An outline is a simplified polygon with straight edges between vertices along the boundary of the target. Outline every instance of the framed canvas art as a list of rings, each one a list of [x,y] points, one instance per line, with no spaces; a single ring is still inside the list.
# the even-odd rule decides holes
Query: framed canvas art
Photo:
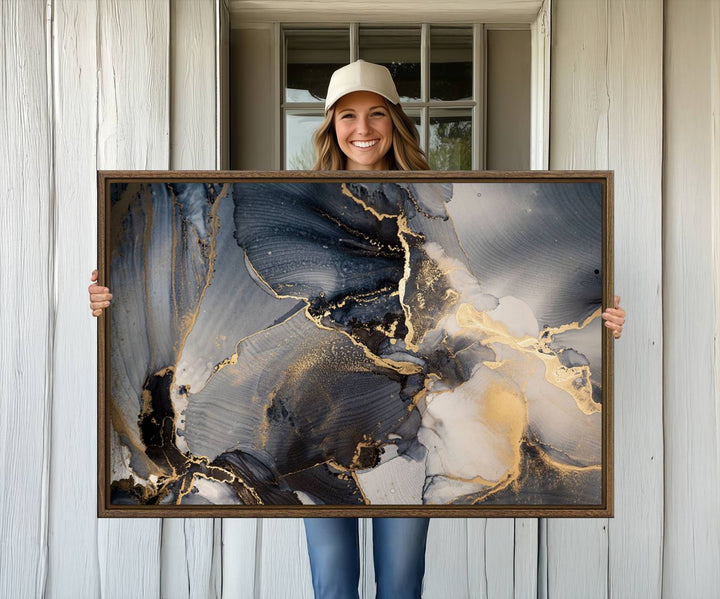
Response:
[[[102,281],[115,296],[99,323],[99,516],[284,516],[547,516],[612,516],[612,334],[602,325],[601,310],[612,305],[612,172],[604,172],[136,172],[99,172],[99,262]]]

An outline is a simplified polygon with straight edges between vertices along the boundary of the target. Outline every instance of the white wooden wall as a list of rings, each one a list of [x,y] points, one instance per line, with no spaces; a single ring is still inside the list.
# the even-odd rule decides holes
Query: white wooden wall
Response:
[[[1,0],[0,5],[0,227],[0,405],[0,598],[310,597],[312,591],[301,521],[236,519],[97,520],[96,511],[95,323],[87,310],[86,280],[96,261],[95,169],[215,168],[221,164],[226,146],[221,85],[227,12],[225,0]],[[430,529],[424,597],[720,597],[720,106],[720,2],[713,0],[553,0],[550,147],[550,168],[615,169],[615,281],[631,319],[615,350],[615,518],[607,520],[434,520]],[[362,584],[365,597],[373,596],[371,555],[366,548]]]

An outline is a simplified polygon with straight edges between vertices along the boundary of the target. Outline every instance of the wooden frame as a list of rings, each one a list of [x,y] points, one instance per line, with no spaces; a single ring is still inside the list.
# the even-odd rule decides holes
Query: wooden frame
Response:
[[[119,517],[257,516],[612,517],[612,337],[601,324],[600,309],[612,304],[612,172],[388,172],[384,173],[101,171],[99,175],[99,263],[114,295],[113,307],[100,319],[98,398],[98,514]]]

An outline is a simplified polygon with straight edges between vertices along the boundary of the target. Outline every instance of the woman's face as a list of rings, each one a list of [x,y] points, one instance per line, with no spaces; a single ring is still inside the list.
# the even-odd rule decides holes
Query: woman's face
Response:
[[[346,170],[386,170],[389,166],[387,155],[391,148],[393,127],[386,101],[378,94],[367,91],[357,91],[348,94],[339,99],[335,106],[334,119],[334,127],[340,149],[346,157]]]

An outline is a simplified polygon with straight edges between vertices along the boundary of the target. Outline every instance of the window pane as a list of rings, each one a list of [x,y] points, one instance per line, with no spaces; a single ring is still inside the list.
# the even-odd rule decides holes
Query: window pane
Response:
[[[471,112],[466,109],[436,109],[430,111],[430,119],[429,124],[430,138],[428,156],[430,166],[434,170],[470,170],[472,166],[472,138],[471,134],[472,128]]]
[[[286,53],[286,88],[284,97],[286,102],[311,102],[324,100],[331,75],[336,69],[350,62],[349,29],[335,29],[316,31],[287,31],[285,35]]]
[[[359,28],[359,57],[364,60],[386,66],[390,71],[396,84],[402,102],[421,99],[421,52],[420,48],[421,32],[419,27],[406,28],[383,29],[375,28]]]
[[[472,28],[441,28],[431,27],[430,54],[430,96],[432,100],[473,100],[473,41]]]
[[[285,124],[285,170],[312,170],[315,160],[315,154],[311,136],[322,122],[324,117],[322,113],[303,112],[286,113]]]
[[[416,109],[404,107],[404,111],[410,118],[414,123],[418,133],[420,140],[420,144],[421,148],[425,148],[425,141],[423,138],[423,132],[421,124],[421,110],[417,108]]]

